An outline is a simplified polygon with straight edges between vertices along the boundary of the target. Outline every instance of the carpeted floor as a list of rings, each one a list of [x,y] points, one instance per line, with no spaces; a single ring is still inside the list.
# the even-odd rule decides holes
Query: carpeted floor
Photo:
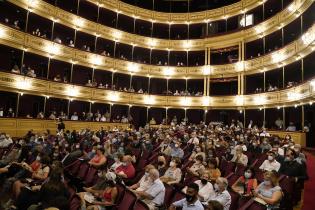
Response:
[[[314,154],[309,153],[306,153],[307,157],[307,166],[308,170],[309,180],[305,182],[304,187],[304,198],[302,208],[302,210],[314,210],[315,208],[315,157],[314,153],[312,152]]]

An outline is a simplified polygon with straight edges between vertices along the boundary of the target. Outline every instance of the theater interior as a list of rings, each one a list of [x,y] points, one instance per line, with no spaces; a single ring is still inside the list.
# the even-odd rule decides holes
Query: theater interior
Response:
[[[314,210],[315,201],[315,0],[53,0],[0,0],[0,210],[109,210],[300,210]]]

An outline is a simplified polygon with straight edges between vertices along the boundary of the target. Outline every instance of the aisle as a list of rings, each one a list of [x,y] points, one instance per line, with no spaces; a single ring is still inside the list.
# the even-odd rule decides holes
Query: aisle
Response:
[[[315,155],[310,153],[306,153],[307,155],[307,164],[308,170],[309,180],[305,182],[304,189],[304,198],[302,210],[314,210],[315,208]]]

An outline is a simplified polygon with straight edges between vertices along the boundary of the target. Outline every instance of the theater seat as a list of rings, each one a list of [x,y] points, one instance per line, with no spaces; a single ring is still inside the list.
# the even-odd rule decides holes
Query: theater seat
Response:
[[[137,199],[136,195],[132,192],[130,190],[126,189],[123,197],[121,201],[122,202],[119,202],[117,206],[117,210],[132,210],[135,203]]]
[[[138,201],[136,202],[133,209],[136,210],[149,210],[149,208],[147,204],[140,200],[136,200]]]
[[[97,174],[98,170],[97,169],[93,167],[89,167],[88,171],[84,179],[84,182],[85,186],[89,186],[88,187],[93,185],[97,179]]]
[[[82,180],[84,180],[85,177],[89,169],[89,164],[87,163],[82,163],[79,168],[78,174],[77,177]]]

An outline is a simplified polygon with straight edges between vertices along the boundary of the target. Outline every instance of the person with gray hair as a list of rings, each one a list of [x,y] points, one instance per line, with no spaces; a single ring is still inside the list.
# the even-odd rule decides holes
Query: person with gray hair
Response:
[[[225,210],[229,210],[231,203],[231,197],[228,191],[227,190],[228,185],[228,181],[226,178],[220,177],[218,178],[217,178],[216,182],[214,185],[215,190],[215,194],[208,199],[208,201],[213,200],[217,201],[223,205],[224,209]]]
[[[165,188],[163,183],[160,179],[159,176],[159,172],[157,169],[153,168],[154,169],[150,169],[149,173],[149,177],[152,181],[152,185],[147,189],[144,191],[137,191],[135,192],[149,207],[152,210],[158,209],[158,207],[162,205],[164,202],[165,192]]]

